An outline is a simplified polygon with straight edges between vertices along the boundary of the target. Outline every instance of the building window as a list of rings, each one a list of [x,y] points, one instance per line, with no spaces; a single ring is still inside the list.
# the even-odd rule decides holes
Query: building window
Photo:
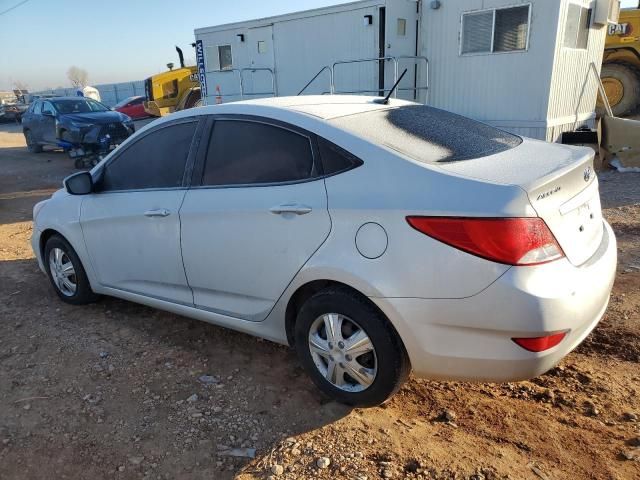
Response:
[[[218,48],[219,70],[228,70],[233,68],[232,56],[231,45],[219,45]]]
[[[258,53],[267,53],[267,46],[265,41],[258,41],[257,43],[257,47]]]
[[[400,36],[406,36],[406,19],[402,18],[398,18],[397,21],[397,35]]]
[[[582,49],[586,49],[588,45],[588,38],[591,20],[591,16],[592,10],[570,2],[568,5],[563,44],[564,48]]]
[[[175,79],[170,82],[166,82],[162,84],[162,95],[161,99],[167,99],[176,98],[178,95],[178,81],[179,80]]]
[[[530,23],[530,5],[488,10],[463,14],[462,23],[461,54],[491,53],[502,52],[523,51],[527,49]]]

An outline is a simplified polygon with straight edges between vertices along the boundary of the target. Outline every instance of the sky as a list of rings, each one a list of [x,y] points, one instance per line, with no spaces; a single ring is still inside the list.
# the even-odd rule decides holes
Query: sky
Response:
[[[93,0],[0,0],[0,90],[11,90],[15,81],[24,82],[31,91],[70,85],[65,73],[72,64],[89,72],[89,84],[95,84],[139,80],[165,70],[168,62],[178,63],[174,45],[182,46],[188,64],[193,62],[193,54],[190,45],[194,40],[193,29],[214,25],[257,18],[342,3],[346,0]],[[622,0],[623,7],[637,5],[638,0]]]
[[[187,63],[193,64],[194,29],[209,26],[257,18],[347,2],[343,0],[104,0],[26,0],[0,0],[0,90],[14,89],[14,81],[24,82],[31,91],[70,85],[65,73],[72,64],[84,69],[89,73],[89,84],[95,84],[139,80],[165,70],[168,62],[179,65],[174,46],[178,44],[183,49]]]

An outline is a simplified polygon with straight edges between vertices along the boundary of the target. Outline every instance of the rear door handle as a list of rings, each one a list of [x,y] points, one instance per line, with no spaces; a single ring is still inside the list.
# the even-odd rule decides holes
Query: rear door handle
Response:
[[[308,206],[300,204],[283,204],[270,208],[270,212],[275,214],[279,214],[292,213],[298,215],[303,215],[311,212],[312,208]]]
[[[144,213],[145,216],[150,217],[164,217],[169,216],[171,212],[167,209],[155,209],[153,210],[149,210],[145,212]]]

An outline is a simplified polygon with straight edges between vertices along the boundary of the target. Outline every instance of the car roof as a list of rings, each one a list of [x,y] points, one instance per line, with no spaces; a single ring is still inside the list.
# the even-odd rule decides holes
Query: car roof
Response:
[[[338,117],[362,113],[370,111],[381,110],[412,104],[412,102],[390,98],[387,104],[377,103],[373,101],[381,97],[353,95],[319,95],[311,96],[304,96],[275,97],[237,102],[248,105],[267,106],[286,109],[308,114],[327,120]]]
[[[46,100],[54,101],[65,100],[76,100],[87,99],[94,100],[90,98],[82,96],[58,96],[56,97],[46,98]]]
[[[310,115],[324,120],[371,111],[382,110],[408,105],[416,105],[415,103],[391,98],[387,104],[374,103],[379,97],[352,95],[310,95],[305,96],[276,97],[230,102],[225,104],[205,106],[174,113],[162,119],[170,120],[192,115],[223,114],[241,113],[245,114],[254,107],[256,113],[266,113],[270,110],[283,110]]]

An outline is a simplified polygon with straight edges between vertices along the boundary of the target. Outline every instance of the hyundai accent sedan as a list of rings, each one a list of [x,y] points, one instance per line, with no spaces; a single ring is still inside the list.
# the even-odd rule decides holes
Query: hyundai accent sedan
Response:
[[[437,379],[509,381],[535,377],[553,367],[591,332],[607,307],[616,267],[616,239],[602,216],[592,150],[525,139],[448,112],[399,100],[384,103],[369,97],[309,96],[232,103],[188,110],[155,121],[134,134],[92,170],[65,178],[65,188],[34,207],[33,250],[61,300],[82,305],[108,294],[293,346],[310,376],[320,389],[337,401],[360,406],[378,405],[397,391],[412,370],[419,376]]]

